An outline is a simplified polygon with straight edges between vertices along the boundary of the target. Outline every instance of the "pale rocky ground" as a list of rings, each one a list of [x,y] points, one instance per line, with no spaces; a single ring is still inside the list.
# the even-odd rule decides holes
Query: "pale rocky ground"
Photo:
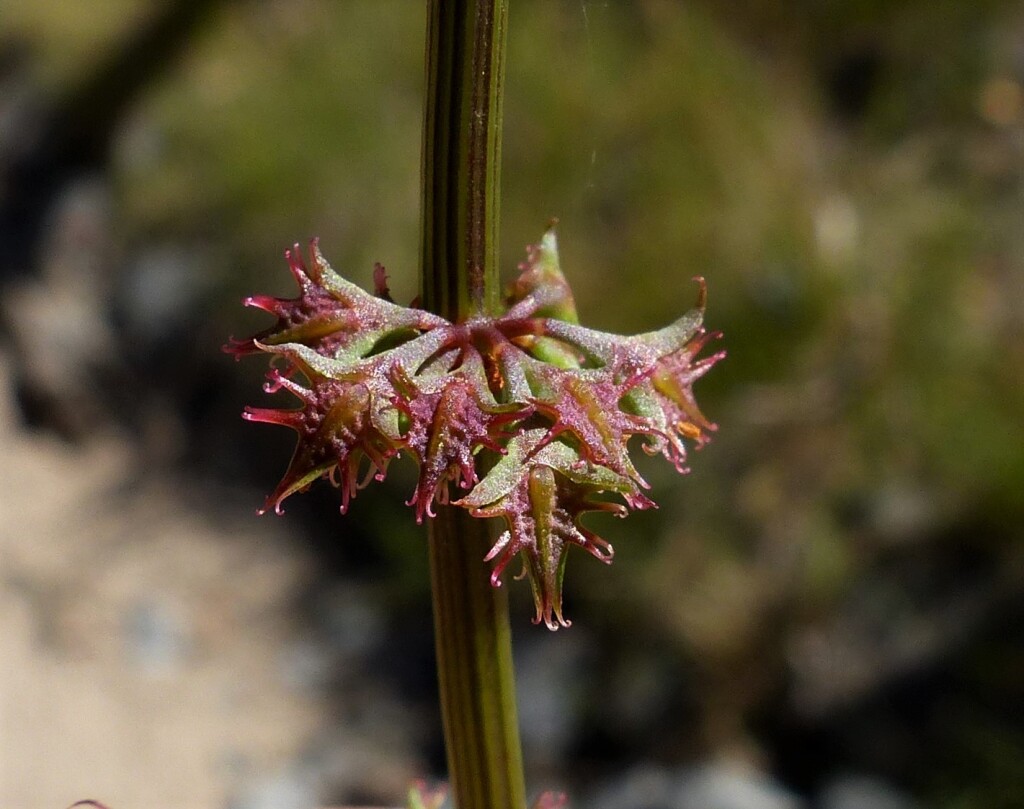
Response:
[[[10,398],[9,367],[0,354],[0,442],[3,458],[0,518],[0,806],[27,809],[61,808],[86,797],[101,800],[113,809],[313,806],[328,781],[335,788],[355,788],[371,777],[380,791],[398,794],[416,770],[397,746],[384,755],[364,733],[347,733],[344,747],[320,744],[338,730],[324,697],[295,664],[305,638],[289,607],[310,573],[308,559],[288,540],[285,523],[254,519],[252,508],[224,509],[235,515],[215,524],[189,506],[186,492],[135,471],[127,441],[108,434],[72,447],[49,434],[23,431]]]

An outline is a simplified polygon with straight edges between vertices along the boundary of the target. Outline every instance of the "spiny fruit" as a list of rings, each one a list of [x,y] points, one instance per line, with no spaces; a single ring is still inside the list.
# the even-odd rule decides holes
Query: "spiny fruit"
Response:
[[[434,515],[434,504],[452,504],[482,518],[499,517],[507,526],[485,559],[494,562],[491,582],[499,587],[505,566],[519,556],[533,588],[537,617],[552,629],[569,625],[562,612],[561,587],[567,550],[575,544],[605,563],[612,561],[612,547],[580,522],[586,511],[605,511],[619,516],[655,505],[642,491],[649,488],[629,458],[627,441],[641,435],[647,453],[663,455],[685,473],[688,442],[699,449],[717,427],[703,416],[693,396],[692,385],[726,354],[723,350],[698,359],[705,343],[722,335],[703,329],[706,287],[699,277],[697,306],[662,330],[635,336],[619,336],[580,327],[572,294],[560,268],[553,229],[531,249],[507,295],[505,314],[453,323],[420,309],[393,304],[382,266],[375,267],[375,295],[368,294],[333,271],[312,241],[308,265],[297,245],[285,254],[300,291],[294,300],[253,295],[244,303],[276,315],[276,324],[246,341],[231,341],[224,349],[237,357],[261,351],[278,360],[264,387],[267,392],[288,391],[301,403],[297,409],[245,408],[245,419],[287,426],[298,434],[298,443],[286,473],[261,510],[281,511],[282,500],[324,476],[341,490],[341,512],[371,479],[383,480],[391,458],[407,452],[419,465],[419,480],[410,501],[419,522]],[[617,495],[621,504],[602,498]]]

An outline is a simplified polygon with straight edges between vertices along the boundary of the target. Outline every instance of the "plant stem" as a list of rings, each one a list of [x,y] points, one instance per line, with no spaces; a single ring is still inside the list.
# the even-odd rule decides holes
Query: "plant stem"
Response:
[[[495,313],[498,299],[497,256],[500,179],[501,115],[504,46],[508,0],[429,0],[427,42],[427,88],[424,121],[422,185],[422,300],[425,307],[456,322],[478,314]]]
[[[507,0],[431,0],[428,13],[427,80],[422,159],[422,302],[425,308],[457,322],[495,311],[498,303],[497,250],[502,82]],[[489,542],[488,525],[460,510],[442,505],[429,525],[429,546],[439,683],[450,782],[456,809],[524,809],[525,799],[506,598],[504,591],[492,587],[483,557]]]
[[[487,524],[458,509],[442,508],[431,523],[429,545],[440,694],[450,783],[456,809],[525,809],[525,793],[517,719],[507,604],[504,590],[491,587],[486,566],[481,559],[487,540]]]

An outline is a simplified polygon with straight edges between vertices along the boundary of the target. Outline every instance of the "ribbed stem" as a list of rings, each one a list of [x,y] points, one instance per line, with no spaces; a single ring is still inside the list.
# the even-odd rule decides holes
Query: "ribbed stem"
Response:
[[[494,313],[498,299],[497,258],[497,234],[499,215],[502,92],[504,46],[508,0],[430,0],[427,39],[427,87],[424,122],[422,185],[422,300],[425,307],[450,319],[463,320],[475,314]]]
[[[426,104],[424,117],[422,209],[422,306],[455,322],[495,311],[498,301],[497,250],[502,82],[507,0],[430,0],[428,15]],[[491,587],[483,557],[489,545],[488,525],[461,510],[441,505],[428,530],[439,683],[450,781],[456,809],[525,809],[525,798],[505,591]]]
[[[432,521],[429,540],[437,659],[449,776],[456,809],[525,809],[525,793],[515,699],[515,687],[505,592],[490,585],[486,565],[480,560],[487,546],[487,525],[460,510],[444,507]]]

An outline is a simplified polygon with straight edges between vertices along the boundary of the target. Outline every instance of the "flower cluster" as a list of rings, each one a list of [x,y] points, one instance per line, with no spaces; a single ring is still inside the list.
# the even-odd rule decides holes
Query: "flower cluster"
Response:
[[[288,471],[261,509],[281,511],[282,500],[324,476],[340,489],[342,513],[366,482],[384,479],[391,458],[407,452],[419,465],[419,480],[410,502],[418,521],[434,515],[435,504],[452,504],[478,517],[501,517],[506,527],[485,559],[494,563],[490,581],[498,587],[507,564],[520,556],[533,587],[537,618],[552,629],[570,624],[562,615],[561,584],[567,549],[576,544],[603,562],[611,562],[613,548],[582,523],[583,514],[595,510],[619,515],[655,505],[642,492],[649,487],[630,460],[627,444],[631,436],[641,436],[648,454],[662,454],[685,473],[688,442],[699,449],[716,427],[700,413],[691,388],[725,353],[697,358],[703,346],[721,334],[708,334],[702,326],[706,289],[700,278],[697,306],[668,328],[627,338],[580,327],[572,294],[560,269],[554,232],[549,230],[520,267],[520,275],[508,292],[505,314],[453,323],[423,310],[398,306],[390,299],[383,267],[375,268],[375,294],[370,295],[332,271],[313,240],[308,264],[297,246],[285,254],[300,291],[294,300],[253,295],[244,302],[277,316],[277,324],[246,341],[232,341],[224,350],[239,356],[261,351],[280,359],[264,386],[266,392],[288,391],[302,404],[297,410],[246,408],[243,418],[290,427],[299,437]]]

